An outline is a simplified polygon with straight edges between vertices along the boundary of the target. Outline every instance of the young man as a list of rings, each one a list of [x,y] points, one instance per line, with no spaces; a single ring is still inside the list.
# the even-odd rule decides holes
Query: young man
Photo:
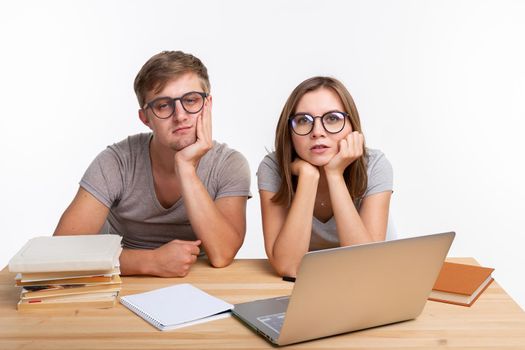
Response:
[[[133,135],[107,148],[96,157],[83,176],[77,194],[62,216],[55,231],[55,235],[108,233],[122,235],[124,249],[120,257],[121,274],[143,274],[167,277],[185,276],[203,249],[213,267],[223,267],[230,264],[243,242],[246,224],[246,202],[250,195],[250,174],[247,161],[240,153],[212,140],[211,125],[212,100],[207,69],[197,57],[178,51],[166,51],[152,57],[142,68],[135,79],[134,88],[140,105],[139,117],[152,133]]]

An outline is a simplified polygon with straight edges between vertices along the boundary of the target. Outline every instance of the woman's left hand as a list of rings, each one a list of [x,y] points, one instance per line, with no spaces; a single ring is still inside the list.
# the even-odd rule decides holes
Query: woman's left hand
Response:
[[[333,173],[342,174],[344,171],[350,164],[363,155],[364,143],[364,135],[357,131],[353,131],[344,138],[339,141],[338,148],[338,153],[323,167],[326,173]]]

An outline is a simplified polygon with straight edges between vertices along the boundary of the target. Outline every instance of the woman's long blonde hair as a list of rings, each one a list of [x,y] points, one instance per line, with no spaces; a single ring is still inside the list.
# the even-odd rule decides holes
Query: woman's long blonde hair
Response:
[[[292,143],[289,117],[296,112],[296,107],[302,97],[307,93],[322,88],[328,88],[333,90],[340,98],[350,121],[353,131],[362,132],[359,116],[353,99],[348,91],[341,82],[334,78],[318,76],[305,80],[294,89],[284,106],[280,116],[276,131],[275,147],[278,165],[282,178],[281,185],[278,191],[272,198],[273,203],[289,206],[295,191],[297,183],[296,177],[292,175],[290,166],[297,156]],[[366,158],[366,149],[363,144],[363,155],[357,159],[345,169],[343,174],[347,188],[354,201],[358,200],[362,197],[366,190],[367,185]]]

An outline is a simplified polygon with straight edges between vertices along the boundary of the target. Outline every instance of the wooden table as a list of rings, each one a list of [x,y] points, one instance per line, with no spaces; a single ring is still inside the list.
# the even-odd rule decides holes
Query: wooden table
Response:
[[[238,320],[232,317],[166,332],[159,331],[120,304],[111,309],[88,309],[16,311],[16,304],[19,298],[20,289],[14,286],[14,275],[5,269],[0,272],[0,349],[205,349],[249,349],[272,348],[272,346]],[[429,349],[440,348],[463,349],[525,349],[525,313],[505,292],[495,281],[470,308],[429,301],[421,315],[415,320],[327,338],[289,346],[286,348],[337,349]],[[208,266],[206,261],[198,261],[186,278],[174,279],[147,277],[124,277],[121,295],[133,294],[180,283],[190,283],[213,295],[232,303],[236,303],[268,297],[290,294],[293,284],[282,280],[274,274],[267,260],[237,260],[227,268],[215,269]],[[456,258],[451,261],[475,264],[475,260],[470,258]]]

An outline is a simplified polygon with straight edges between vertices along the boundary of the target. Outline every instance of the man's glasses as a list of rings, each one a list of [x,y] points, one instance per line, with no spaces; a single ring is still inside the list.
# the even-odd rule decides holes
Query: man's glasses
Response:
[[[167,97],[159,97],[147,103],[142,109],[151,109],[155,116],[161,119],[165,119],[170,118],[174,114],[176,106],[176,101],[179,100],[183,108],[187,113],[194,114],[200,112],[203,108],[205,99],[208,95],[208,93],[191,91],[179,97],[175,98]]]
[[[336,111],[330,111],[321,116],[312,116],[308,114],[302,113],[296,114],[289,117],[289,122],[292,129],[295,134],[302,136],[308,135],[313,130],[316,118],[320,118],[322,125],[327,132],[333,134],[338,133],[344,129],[346,118],[348,115],[347,113]]]

